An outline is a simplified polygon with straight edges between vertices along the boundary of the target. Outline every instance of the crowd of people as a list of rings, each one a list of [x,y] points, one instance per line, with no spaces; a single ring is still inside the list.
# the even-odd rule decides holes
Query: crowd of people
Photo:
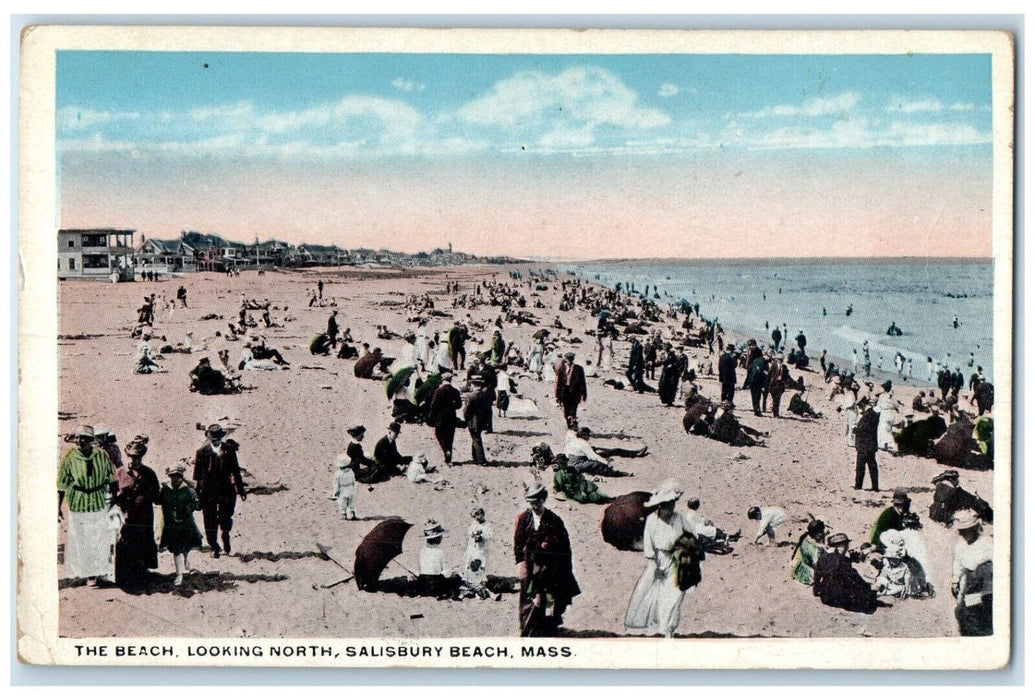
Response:
[[[324,281],[306,291],[308,307],[329,314],[308,345],[309,354],[352,364],[354,378],[384,383],[385,414],[366,421],[385,430],[367,457],[363,423],[344,429],[349,444],[327,458],[334,471],[329,494],[342,520],[354,521],[367,507],[357,486],[396,479],[448,489],[449,481],[422,454],[402,455],[397,439],[404,430],[425,431],[445,467],[489,468],[502,460],[483,442],[500,421],[556,410],[567,428],[554,445],[530,444],[529,478],[520,487],[528,508],[518,514],[512,537],[518,588],[518,628],[522,636],[556,636],[579,591],[567,523],[546,505],[549,496],[586,506],[618,504],[613,488],[636,477],[623,461],[646,457],[650,448],[593,445],[594,432],[581,422],[580,411],[604,388],[658,396],[658,420],[666,420],[668,407],[680,406],[686,439],[709,438],[734,447],[765,447],[770,433],[742,423],[736,404],[747,390],[754,420],[800,418],[802,430],[823,416],[807,400],[812,374],[826,381],[844,416],[846,442],[856,453],[854,489],[862,489],[868,472],[871,491],[879,491],[879,454],[895,455],[920,442],[922,456],[932,455],[942,434],[914,434],[890,379],[875,387],[820,356],[821,374],[811,371],[805,332],[799,329],[789,349],[787,324],[772,329],[771,340],[732,342],[718,320],[702,318],[699,303],[660,304],[657,297],[626,287],[605,288],[543,269],[464,287],[447,282],[448,305],[428,294],[414,295],[404,303],[405,328],[378,327],[375,337],[353,339],[351,328],[342,329],[336,300],[324,298]],[[173,554],[173,585],[182,586],[192,552],[204,548],[214,559],[231,553],[235,508],[249,497],[235,442],[224,425],[204,426],[205,440],[193,456],[166,467],[164,484],[144,461],[150,438],[141,433],[125,445],[126,465],[110,432],[82,425],[68,438],[76,444],[62,458],[58,477],[59,518],[68,503],[65,575],[133,589],[154,578],[160,550]],[[861,547],[853,550],[849,536],[812,517],[794,547],[789,577],[811,588],[819,604],[871,615],[886,599],[931,598],[939,587],[927,578],[926,552],[908,492],[898,488]],[[686,514],[676,510],[685,493],[677,480],[666,479],[641,502],[643,519],[635,525],[647,566],[631,591],[624,625],[629,632],[674,636],[686,594],[707,575],[707,554],[728,554],[739,540],[699,513],[700,499],[690,498]],[[938,481],[930,519],[958,530],[951,590],[962,635],[991,634],[991,508],[959,487],[959,471]],[[241,372],[288,369],[292,364],[255,329],[284,326],[271,318],[272,302],[242,297],[236,325],[196,344],[192,335],[164,352],[215,353],[218,365],[206,353],[189,373],[189,390],[206,396],[244,391]],[[431,597],[490,597],[487,549],[496,536],[484,508],[474,507],[463,562],[451,567],[441,546],[448,532],[433,519],[425,524],[415,590]],[[160,372],[162,356],[150,347],[160,303],[152,293],[138,311],[133,336],[140,338],[135,373]],[[943,403],[913,402],[911,415],[936,412],[958,423],[970,417],[958,404],[963,379],[943,368],[937,380]],[[751,543],[768,547],[794,523],[780,504],[741,504],[759,528]],[[595,320],[593,349],[559,319],[540,319],[545,290],[556,290],[558,312],[581,311]],[[986,430],[974,444],[990,446],[992,388],[978,366],[968,388]],[[526,383],[548,383],[556,409],[543,408],[524,396]],[[507,338],[509,328],[538,325],[528,349]],[[457,427],[467,429],[471,460],[463,459],[456,448]],[[243,338],[240,363],[230,363],[226,344]],[[187,290],[182,284],[176,298],[187,309]],[[160,535],[155,528],[155,508],[163,515]],[[964,439],[957,451],[976,452]],[[629,348],[624,364],[615,349]],[[909,364],[895,360],[901,377]],[[714,381],[719,396],[707,396]]]

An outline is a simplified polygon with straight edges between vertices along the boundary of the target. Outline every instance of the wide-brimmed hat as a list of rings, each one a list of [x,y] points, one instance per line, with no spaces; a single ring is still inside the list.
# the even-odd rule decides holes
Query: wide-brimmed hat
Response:
[[[339,453],[336,457],[334,463],[337,468],[343,468],[349,465],[352,460],[350,456],[346,453]]]
[[[182,461],[171,466],[166,469],[166,474],[169,476],[176,474],[183,476],[186,471],[186,466]]]
[[[974,510],[966,509],[957,512],[954,517],[954,526],[957,531],[964,531],[981,525],[981,521]]]
[[[544,484],[538,481],[533,481],[535,482],[523,484],[524,492],[524,497],[526,501],[534,501],[547,496],[547,490]]]
[[[827,529],[825,524],[822,520],[814,519],[809,522],[807,529],[808,536],[818,539],[824,535]]]
[[[351,427],[346,430],[347,434],[354,438],[358,437],[366,432],[365,426],[361,425],[357,425],[352,427]]]
[[[110,435],[110,429],[106,427],[98,426],[94,428],[94,438],[101,438]]]
[[[88,437],[92,439],[95,437],[95,432],[93,427],[88,425],[83,424],[76,427],[76,428],[73,434],[77,437]]]
[[[907,491],[903,488],[899,488],[894,490],[892,501],[894,503],[910,503],[911,501]]]
[[[842,533],[836,533],[827,538],[827,544],[830,546],[837,546],[843,544],[849,544],[850,540],[846,534]]]
[[[936,484],[949,480],[958,480],[959,476],[959,472],[956,470],[945,470],[940,474],[933,479],[931,483]]]
[[[209,425],[205,432],[205,436],[210,439],[215,439],[224,437],[227,435],[227,431],[218,423],[214,423]]]
[[[144,442],[133,440],[128,443],[125,447],[125,453],[130,456],[142,456],[147,453],[148,449],[146,442]]]
[[[653,492],[650,498],[645,504],[646,509],[652,507],[665,503],[675,502],[682,497],[683,491],[674,480],[666,480]]]
[[[427,540],[443,537],[446,531],[439,523],[433,520],[428,520],[425,526],[423,533],[424,538]]]

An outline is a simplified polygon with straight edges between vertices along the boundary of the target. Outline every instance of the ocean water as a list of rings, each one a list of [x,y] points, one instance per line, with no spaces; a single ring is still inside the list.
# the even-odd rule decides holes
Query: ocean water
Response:
[[[814,359],[824,347],[832,357],[849,360],[857,349],[861,372],[863,340],[868,340],[874,370],[883,354],[883,371],[893,372],[896,351],[913,360],[913,379],[927,380],[927,356],[961,369],[967,379],[974,370],[967,366],[973,352],[975,366],[982,366],[987,377],[993,379],[993,263],[989,260],[911,259],[910,260],[810,260],[630,261],[561,265],[562,269],[607,286],[631,282],[640,293],[649,285],[652,298],[655,284],[663,304],[685,300],[700,304],[701,315],[729,328],[744,331],[771,342],[771,329],[785,323],[791,340],[803,329],[808,340],[807,353]],[[885,333],[893,321],[904,335],[892,337]],[[952,326],[956,317],[960,327]]]

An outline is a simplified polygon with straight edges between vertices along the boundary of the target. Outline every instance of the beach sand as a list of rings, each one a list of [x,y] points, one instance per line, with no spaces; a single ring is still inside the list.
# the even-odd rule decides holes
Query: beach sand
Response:
[[[455,465],[446,467],[428,426],[404,425],[398,443],[403,454],[425,453],[451,485],[440,490],[400,478],[370,487],[359,485],[356,522],[342,520],[330,496],[333,459],[348,443],[345,427],[365,423],[368,456],[392,418],[382,382],[355,379],[351,360],[309,355],[308,339],[325,328],[329,308],[308,308],[305,290],[324,278],[324,297],[337,299],[340,327],[396,356],[403,341],[378,341],[374,326],[385,325],[400,334],[411,327],[401,306],[409,294],[432,293],[438,308],[451,312],[444,282],[459,281],[465,292],[482,279],[508,280],[502,268],[459,268],[416,271],[315,270],[228,278],[208,272],[152,283],[117,284],[69,281],[60,284],[60,404],[62,433],[81,423],[110,426],[122,446],[137,432],[151,435],[146,461],[165,482],[165,469],[201,446],[205,438],[194,426],[230,417],[249,483],[270,487],[238,504],[233,535],[233,556],[213,559],[207,551],[192,553],[190,563],[197,570],[178,591],[170,584],[140,596],[88,584],[60,587],[60,635],[72,637],[402,637],[517,636],[518,619],[512,539],[514,518],[525,508],[521,489],[533,445],[543,441],[560,451],[566,426],[548,383],[519,379],[518,392],[539,402],[539,419],[495,418],[495,432],[484,437],[492,467],[470,466],[467,431],[457,430]],[[703,581],[686,596],[677,635],[735,637],[937,637],[957,635],[949,586],[954,532],[927,519],[933,477],[944,469],[932,460],[878,453],[882,493],[852,490],[856,452],[845,443],[843,422],[819,373],[804,372],[809,400],[822,419],[754,417],[747,391],[737,391],[738,415],[746,425],[771,433],[764,447],[738,448],[682,432],[682,408],[662,407],[656,395],[615,390],[601,384],[606,377],[622,379],[628,343],[615,341],[615,370],[589,378],[589,401],[580,408],[580,421],[600,437],[593,442],[649,446],[648,457],[614,461],[634,477],[601,479],[600,489],[611,495],[655,488],[665,478],[676,478],[721,529],[745,533],[730,556],[709,555],[702,565]],[[789,575],[793,546],[812,513],[860,545],[895,487],[907,487],[921,517],[935,599],[894,601],[869,616],[824,607]],[[350,567],[359,540],[383,517],[400,516],[413,523],[398,563],[416,571],[424,521],[433,517],[449,530],[443,546],[449,564],[462,564],[470,509],[482,505],[496,534],[488,549],[487,572],[508,579],[499,598],[447,601],[357,590],[353,581],[327,589],[313,588],[342,579],[344,572],[317,554],[317,542]],[[256,388],[234,396],[202,396],[188,391],[188,373],[202,355],[170,354],[160,361],[165,374],[133,374],[137,343],[130,335],[142,297],[153,291],[171,298],[181,282],[187,285],[189,309],[157,310],[156,332],[175,344],[193,329],[196,343],[235,320],[241,296],[272,300],[274,319],[295,318],[284,327],[263,332],[291,363],[291,370],[245,373],[245,383]],[[565,633],[592,636],[624,635],[625,606],[645,563],[642,553],[617,551],[600,536],[601,507],[551,499],[546,504],[565,520],[573,544],[575,573],[583,591],[565,614]],[[547,324],[557,314],[583,343],[574,347],[580,363],[595,358],[594,321],[584,310],[557,313],[559,283],[539,294],[547,309],[528,309]],[[780,506],[792,517],[778,532],[777,546],[753,546],[754,524],[745,515],[751,505]],[[961,471],[961,485],[991,501],[992,472]],[[503,335],[526,352],[535,326],[506,326]],[[402,566],[390,564],[381,577],[393,585],[407,575]],[[470,312],[477,321],[496,319],[499,307],[480,306]],[[718,399],[717,377],[699,379],[703,395]],[[488,349],[489,329],[469,344],[469,352]],[[917,389],[898,386],[896,396],[908,408]],[[172,576],[172,555],[160,554],[160,572]],[[437,317],[428,328],[445,333],[451,320]],[[235,363],[241,350],[239,342],[227,344]],[[223,320],[198,321],[206,313],[222,314]],[[700,360],[707,349],[688,353]],[[216,361],[214,345],[204,354]],[[70,447],[58,437],[61,454]]]

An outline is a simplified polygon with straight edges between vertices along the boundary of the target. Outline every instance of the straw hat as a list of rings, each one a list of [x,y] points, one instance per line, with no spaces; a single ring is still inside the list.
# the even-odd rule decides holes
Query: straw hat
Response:
[[[436,520],[428,520],[423,531],[423,535],[426,540],[429,540],[443,537],[446,531]]]
[[[525,500],[530,502],[538,500],[541,498],[545,499],[547,492],[545,485],[538,481],[535,481],[531,483],[526,483],[523,485],[524,491],[524,496]]]
[[[957,531],[962,531],[971,529],[980,526],[981,522],[975,511],[967,509],[956,512],[954,519],[954,526]]]
[[[846,545],[850,543],[850,540],[846,534],[842,533],[837,533],[832,535],[828,538],[827,543],[830,546],[837,546],[842,544]]]
[[[76,427],[74,434],[77,437],[88,437],[92,439],[95,437],[95,432],[93,427],[88,425],[83,424]]]
[[[665,480],[652,494],[650,498],[645,504],[645,508],[650,508],[658,505],[677,501],[682,497],[683,491],[674,480]]]

